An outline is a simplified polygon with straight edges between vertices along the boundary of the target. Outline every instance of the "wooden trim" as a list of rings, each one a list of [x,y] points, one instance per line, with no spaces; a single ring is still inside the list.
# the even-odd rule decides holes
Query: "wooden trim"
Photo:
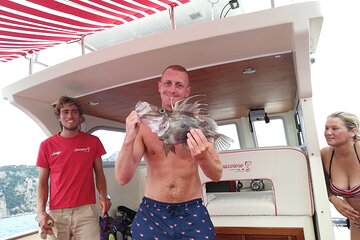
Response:
[[[303,228],[295,228],[291,227],[287,228],[283,227],[276,228],[270,227],[215,227],[215,230],[216,234],[223,235],[264,235],[285,236],[292,236],[296,237],[296,240],[305,240]],[[288,238],[291,239],[293,238]]]

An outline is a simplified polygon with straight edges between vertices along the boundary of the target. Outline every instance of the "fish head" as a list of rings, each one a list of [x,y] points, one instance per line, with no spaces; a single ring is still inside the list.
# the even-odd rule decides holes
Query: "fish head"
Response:
[[[135,109],[136,113],[137,113],[141,120],[141,122],[147,126],[155,133],[159,136],[162,136],[168,129],[170,125],[170,116],[169,118],[170,113],[166,109],[152,105],[146,102],[140,101],[136,104]]]

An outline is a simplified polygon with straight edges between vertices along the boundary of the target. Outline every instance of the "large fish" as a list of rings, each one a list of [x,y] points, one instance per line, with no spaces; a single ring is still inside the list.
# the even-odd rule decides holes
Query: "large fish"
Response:
[[[214,139],[215,149],[218,151],[226,150],[230,147],[230,143],[234,140],[223,134],[216,132],[217,125],[213,119],[209,118],[207,114],[205,114],[206,110],[204,107],[208,105],[200,102],[205,99],[205,95],[195,95],[190,97],[180,100],[172,104],[172,111],[167,111],[166,109],[152,105],[146,102],[140,101],[136,104],[135,109],[143,124],[147,125],[153,132],[157,134],[159,139],[164,142],[164,148],[166,156],[171,151],[175,153],[175,149],[174,145],[181,144],[187,150],[187,134],[191,129],[196,128],[200,129],[208,140]]]

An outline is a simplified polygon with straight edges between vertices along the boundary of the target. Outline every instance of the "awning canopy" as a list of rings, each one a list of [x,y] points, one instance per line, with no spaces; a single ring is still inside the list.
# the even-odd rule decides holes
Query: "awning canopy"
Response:
[[[11,1],[1,1],[0,10],[0,62],[6,62],[19,57],[42,50],[60,43],[78,40],[87,35],[118,25],[125,24],[131,21],[172,8],[190,1],[191,0],[93,0],[30,0],[26,1],[20,0],[15,0]]]

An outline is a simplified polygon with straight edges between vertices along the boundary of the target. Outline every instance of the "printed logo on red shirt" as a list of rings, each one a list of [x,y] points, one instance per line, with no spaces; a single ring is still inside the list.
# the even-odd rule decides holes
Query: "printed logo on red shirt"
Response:
[[[83,148],[76,148],[75,147],[74,152],[90,152],[90,147],[87,147]]]
[[[61,151],[55,151],[51,154],[52,156],[59,155],[61,154]]]

